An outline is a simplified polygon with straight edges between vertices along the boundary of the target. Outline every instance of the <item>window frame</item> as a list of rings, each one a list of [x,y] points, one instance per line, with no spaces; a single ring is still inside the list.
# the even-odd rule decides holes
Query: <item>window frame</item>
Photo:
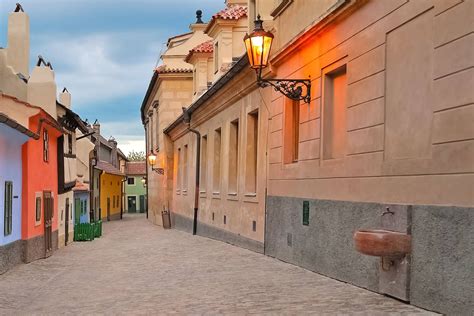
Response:
[[[127,185],[130,186],[136,186],[135,177],[128,177],[127,180]],[[130,180],[134,180],[132,182],[134,183],[130,183]]]
[[[13,204],[13,181],[5,181],[4,184],[4,236],[8,236],[12,234],[12,225],[13,219],[12,221],[13,210],[12,212]]]
[[[43,161],[45,162],[49,162],[49,134],[47,129],[45,128],[43,131]]]

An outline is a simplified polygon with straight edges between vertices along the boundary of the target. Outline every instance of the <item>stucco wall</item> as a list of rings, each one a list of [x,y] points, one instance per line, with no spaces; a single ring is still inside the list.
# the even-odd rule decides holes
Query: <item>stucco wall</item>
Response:
[[[210,237],[235,243],[258,251],[259,247],[247,243],[245,239],[263,244],[264,234],[266,178],[266,164],[265,153],[268,124],[268,113],[262,102],[262,96],[254,87],[254,78],[250,70],[245,70],[203,106],[193,114],[193,127],[201,133],[201,142],[203,136],[207,137],[207,146],[201,145],[201,160],[207,164],[200,178],[200,193],[197,233]],[[194,198],[196,166],[196,135],[184,131],[184,135],[174,140],[173,177],[173,201],[171,210],[176,215],[175,224],[192,221],[194,216]],[[249,129],[248,125],[249,114],[258,112],[258,138],[256,146],[257,153],[256,190],[250,190],[246,183],[251,165],[247,160],[248,152],[252,150],[247,142]],[[236,122],[238,119],[238,133],[237,160],[231,159],[231,149],[230,140],[231,122]],[[219,176],[214,176],[217,159],[216,129],[220,129],[220,143]],[[229,184],[232,177],[236,177],[235,186]],[[251,92],[242,93],[251,85]],[[187,164],[184,158],[187,145]]]
[[[362,1],[321,30],[286,47],[284,42],[276,45],[284,50],[274,58],[275,77],[311,78],[311,104],[299,104],[299,160],[294,163],[284,163],[287,112],[284,97],[274,91],[271,100],[271,110],[266,250],[269,254],[341,280],[376,291],[376,260],[356,253],[351,242],[352,230],[362,228],[365,224],[378,225],[373,220],[378,216],[371,203],[413,205],[413,255],[410,288],[412,303],[424,308],[445,313],[465,313],[467,308],[472,308],[472,275],[463,263],[473,260],[471,247],[464,242],[472,238],[472,217],[474,172],[474,95],[472,91],[474,72],[472,21],[473,1]],[[344,122],[340,124],[342,154],[336,158],[325,156],[325,144],[333,141],[325,105],[329,104],[331,71],[345,69],[347,85],[334,91],[345,95]],[[287,43],[302,27],[301,23],[283,24],[284,19],[306,8],[306,2],[295,2],[276,20],[276,37]],[[315,227],[301,227],[301,199],[309,199],[315,206]],[[293,248],[287,246],[289,230],[294,231]],[[319,13],[313,13],[313,20],[317,20]]]
[[[100,192],[100,203],[102,215],[103,220],[107,219],[107,199],[110,198],[110,219],[116,219],[120,218],[122,198],[122,176],[114,175],[106,173],[102,173],[101,177]],[[114,203],[114,197],[115,199],[115,206]]]
[[[8,244],[17,240],[21,239],[21,224],[22,210],[21,206],[22,200],[22,163],[21,152],[22,144],[29,139],[27,136],[3,124],[0,124],[0,246]],[[5,236],[4,231],[4,212],[5,208],[4,204],[5,200],[5,181],[13,181],[12,218],[12,231],[10,235]]]
[[[68,201],[69,212],[68,217],[69,215],[68,224],[68,235],[72,235],[74,228],[74,195],[72,191],[62,194],[58,195],[58,222],[59,226],[58,233],[59,248],[63,247],[65,244],[66,219],[66,201]],[[72,238],[68,238],[68,243],[73,241]]]
[[[300,155],[305,158],[293,164],[283,164],[284,140],[284,98],[278,93],[274,93],[271,107],[272,119],[270,130],[270,171],[269,194],[327,199],[382,202],[394,203],[474,205],[474,197],[472,193],[474,145],[474,129],[471,123],[474,117],[473,96],[470,83],[473,76],[472,44],[474,37],[467,34],[471,29],[468,23],[452,23],[463,18],[463,14],[472,8],[472,1],[463,2],[446,11],[429,1],[370,1],[346,18],[323,31],[278,65],[277,77],[312,77],[312,104],[300,104]],[[339,159],[321,159],[324,144],[322,106],[324,102],[324,70],[336,62],[347,67],[347,111],[345,155]],[[402,43],[418,43],[412,47],[401,48]],[[456,60],[448,52],[457,52]]]
[[[57,232],[58,226],[58,193],[57,158],[57,138],[61,135],[60,132],[48,124],[42,124],[40,132],[41,137],[37,140],[31,139],[22,146],[23,179],[22,202],[22,239],[29,239],[33,237],[43,235],[44,231],[44,200],[42,194],[45,191],[50,191],[54,200],[52,224],[52,230]],[[48,132],[49,138],[49,158],[48,162],[43,161],[43,131],[45,128]],[[37,194],[41,194],[42,204],[41,222],[36,223],[36,206],[35,202]],[[45,117],[42,113],[30,118],[29,130],[38,131],[39,121],[40,117]]]

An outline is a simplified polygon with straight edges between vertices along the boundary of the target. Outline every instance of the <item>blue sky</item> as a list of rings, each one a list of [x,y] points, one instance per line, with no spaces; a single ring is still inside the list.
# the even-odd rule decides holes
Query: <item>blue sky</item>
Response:
[[[202,9],[204,21],[209,20],[210,16],[224,7],[224,0],[24,0],[20,2],[30,17],[31,65],[35,63],[39,54],[52,63],[56,74],[58,91],[66,86],[73,97],[73,110],[90,121],[100,120],[103,137],[113,136],[118,140],[120,148],[126,152],[132,150],[144,150],[144,134],[139,111],[141,103],[161,51],[164,47],[168,37],[189,31],[189,24],[195,22],[195,10]],[[17,0],[0,0],[0,46],[7,46],[6,34],[8,14],[14,10]]]

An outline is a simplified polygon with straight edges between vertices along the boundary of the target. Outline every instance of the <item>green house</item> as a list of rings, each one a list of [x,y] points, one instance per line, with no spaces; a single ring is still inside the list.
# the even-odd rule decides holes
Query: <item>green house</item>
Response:
[[[125,193],[125,206],[124,211],[130,213],[145,213],[147,205],[146,189],[145,184],[143,180],[146,174],[146,161],[131,161],[126,163],[126,170]]]

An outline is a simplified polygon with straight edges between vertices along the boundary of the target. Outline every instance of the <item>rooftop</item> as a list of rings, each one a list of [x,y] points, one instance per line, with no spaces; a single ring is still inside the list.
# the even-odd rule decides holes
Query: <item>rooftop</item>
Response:
[[[112,174],[114,175],[125,176],[122,172],[110,163],[105,161],[99,160],[96,165],[95,168],[103,171],[106,173]]]
[[[134,161],[130,162],[127,162],[126,165],[126,174],[129,175],[145,175],[146,173],[146,161]]]
[[[248,7],[244,5],[236,4],[230,4],[224,9],[220,11],[213,15],[211,19],[206,28],[205,33],[207,33],[212,27],[216,22],[216,20],[238,20],[244,17],[247,17],[248,13]]]
[[[186,56],[185,61],[188,62],[191,57],[194,53],[213,53],[213,41],[211,40],[209,40],[198,45],[189,51],[188,55]]]

